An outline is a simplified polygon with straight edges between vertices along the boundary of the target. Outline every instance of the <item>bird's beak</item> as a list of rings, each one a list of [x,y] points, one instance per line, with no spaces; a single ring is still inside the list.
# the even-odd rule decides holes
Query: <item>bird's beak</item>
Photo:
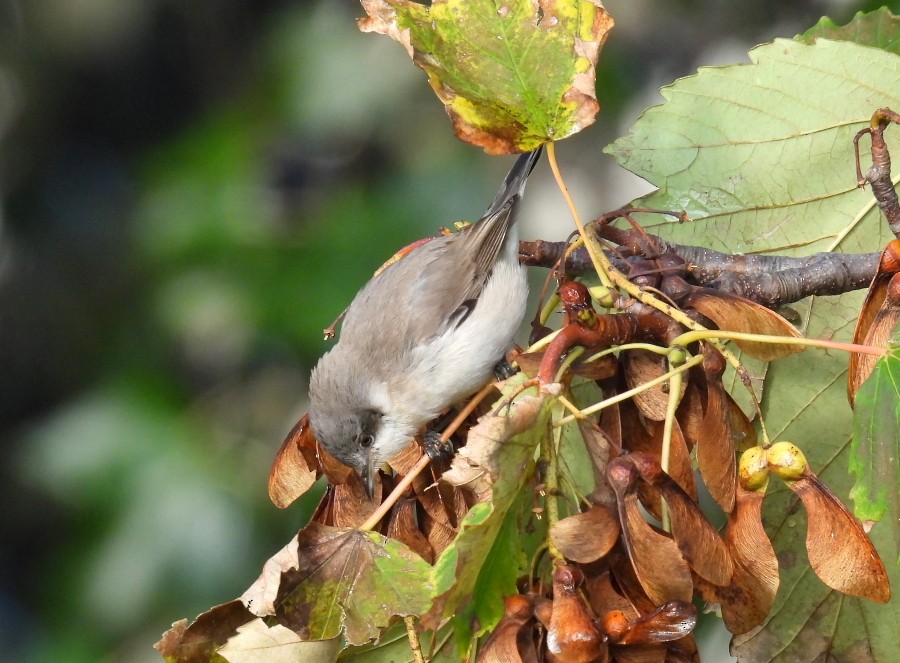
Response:
[[[374,496],[375,485],[378,468],[374,462],[374,454],[370,453],[367,456],[367,461],[365,470],[363,480],[368,498],[372,500]]]

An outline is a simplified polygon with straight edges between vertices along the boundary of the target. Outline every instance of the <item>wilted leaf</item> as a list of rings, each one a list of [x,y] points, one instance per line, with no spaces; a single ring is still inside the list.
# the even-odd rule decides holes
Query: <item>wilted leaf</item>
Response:
[[[708,602],[720,604],[725,625],[734,634],[746,633],[762,623],[768,615],[775,598],[779,582],[779,570],[775,552],[763,528],[761,514],[764,492],[747,491],[738,485],[735,508],[726,526],[723,537],[729,549],[733,565],[733,573],[730,583],[723,587],[701,585],[701,593]]]
[[[757,303],[732,294],[697,287],[684,303],[685,307],[693,308],[714,322],[719,329],[747,333],[792,338],[799,338],[803,336],[796,328],[775,312]],[[735,344],[748,354],[760,360],[769,361],[782,358],[803,351],[803,346],[740,340],[735,340]]]
[[[635,388],[666,373],[669,369],[665,356],[643,350],[629,350],[624,356],[623,362],[625,379],[629,389]],[[666,417],[666,412],[669,398],[667,384],[663,383],[650,388],[635,395],[633,400],[643,416],[654,421],[663,421]],[[682,381],[682,393],[686,386]]]
[[[218,650],[218,654],[230,663],[307,663],[325,663],[336,660],[342,644],[338,637],[328,640],[306,641],[301,640],[298,635],[289,629],[279,624],[268,627],[262,619],[257,619],[238,628],[236,635],[229,639],[227,643]]]
[[[285,508],[307,491],[319,476],[319,470],[316,455],[316,440],[310,427],[308,415],[304,415],[291,430],[277,453],[270,472],[268,488],[271,501],[279,508]]]
[[[168,663],[212,663],[223,660],[215,651],[237,632],[237,628],[253,620],[254,616],[239,599],[212,608],[200,615],[189,626],[186,619],[175,623],[154,646]]]
[[[477,663],[538,663],[537,652],[531,635],[534,612],[530,602],[525,596],[514,594],[505,599],[504,616],[479,651]]]
[[[641,514],[636,491],[637,472],[632,463],[618,459],[610,464],[608,474],[610,482],[617,495],[620,521],[622,525],[622,537],[637,578],[647,595],[656,606],[671,600],[691,601],[693,592],[690,570],[674,540],[654,530]]]
[[[612,507],[615,505],[615,496],[605,479],[607,466],[609,461],[612,448],[612,443],[606,435],[595,422],[587,419],[578,419],[577,424],[594,473],[595,490],[587,497],[593,504],[601,504]]]
[[[716,379],[708,382],[707,408],[703,418],[702,428],[697,443],[697,461],[704,483],[712,496],[726,513],[730,513],[734,506],[736,484],[737,482],[734,437],[731,426],[728,397],[720,381]]]
[[[807,43],[814,43],[816,39],[821,38],[836,40],[844,40],[874,46],[900,55],[900,17],[895,16],[886,6],[869,13],[858,12],[853,20],[844,26],[839,26],[831,19],[823,16],[817,24],[802,34],[797,36],[797,40]]]
[[[605,506],[594,506],[586,512],[570,516],[557,521],[550,529],[550,536],[553,543],[567,559],[580,563],[592,562],[606,555],[612,548],[618,539],[620,530],[618,519],[615,513]]]
[[[361,31],[384,33],[404,46],[415,64],[427,72],[431,86],[444,105],[459,137],[497,155],[534,150],[541,143],[564,138],[591,124],[599,108],[594,91],[594,67],[602,44],[614,23],[598,0],[504,0],[434,0],[430,7],[407,0],[361,0],[368,17],[358,20]]]
[[[885,347],[894,331],[900,312],[900,278],[897,274],[900,257],[900,240],[892,240],[882,253],[877,270],[867,291],[866,296],[859,313],[853,336],[853,343]],[[877,360],[875,356],[851,353],[848,374],[848,398],[853,405],[856,392],[872,371]]]
[[[551,617],[546,637],[546,647],[551,663],[590,663],[597,660],[606,650],[605,639],[595,624],[579,591],[584,579],[582,573],[577,567],[565,565],[556,567],[553,572],[553,604]]]
[[[659,459],[661,456],[664,422],[642,421],[632,403],[626,402],[619,405],[623,437],[628,451],[647,453]],[[672,429],[668,473],[695,501],[697,498],[697,489],[690,455],[685,438],[676,420]]]
[[[891,510],[891,518],[883,525],[892,530],[900,548],[900,523],[898,519],[898,494],[900,490],[900,345],[895,344],[877,364],[871,376],[857,392],[854,416],[854,433],[850,454],[850,469],[856,476],[855,482],[850,494],[855,504],[855,514],[861,521],[880,521],[886,511]]]
[[[350,472],[343,483],[334,485],[332,504],[332,516],[333,526],[337,528],[355,528],[361,526],[375,511],[381,503],[383,495],[391,491],[385,485],[383,477],[376,482],[374,489],[373,498],[369,498],[362,479],[356,472]]]
[[[788,487],[800,496],[808,515],[806,546],[812,568],[823,582],[842,593],[864,597],[880,603],[885,603],[890,599],[891,590],[885,569],[877,553],[860,525],[836,496],[810,471],[806,476],[794,481],[786,481]]]
[[[678,548],[695,573],[717,585],[724,585],[729,582],[732,574],[732,563],[725,545],[714,528],[704,516],[699,507],[675,481],[662,470],[658,462],[651,455],[636,453],[620,459],[633,463],[643,480],[654,487],[667,503],[671,520],[671,531]]]
[[[431,566],[403,545],[375,533],[336,529],[311,523],[286,547],[266,563],[261,576],[244,594],[241,599],[253,613],[261,617],[271,615],[306,640],[327,640],[342,633],[349,644],[362,644],[378,637],[380,630],[388,625],[392,617],[419,614],[428,609]]]
[[[625,645],[647,644],[665,642],[679,639],[693,631],[697,621],[697,613],[694,604],[677,601],[670,601],[651,612],[633,621],[626,618],[621,612],[617,611],[615,617],[622,616],[625,620],[624,628],[616,628],[614,633],[609,627],[611,616],[607,615],[604,621],[605,631],[613,643]]]
[[[430,564],[434,559],[434,551],[427,539],[420,531],[416,517],[416,510],[417,498],[400,498],[392,509],[387,532],[387,537],[400,541]]]
[[[894,275],[888,283],[886,295],[870,326],[862,343],[866,345],[878,348],[885,348],[900,324],[900,273]],[[877,357],[868,354],[860,355],[854,353],[853,357],[856,361],[851,363],[850,372],[850,392],[851,398],[857,390],[859,385],[869,377],[877,361]]]

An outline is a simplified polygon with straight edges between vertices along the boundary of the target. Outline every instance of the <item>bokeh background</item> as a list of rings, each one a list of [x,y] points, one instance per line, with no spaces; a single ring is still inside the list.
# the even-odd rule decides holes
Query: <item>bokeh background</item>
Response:
[[[286,432],[304,410],[307,371],[325,348],[321,333],[376,267],[398,247],[459,218],[478,218],[510,163],[457,141],[421,73],[395,42],[356,31],[357,3],[336,0],[0,0],[0,658],[17,663],[158,661],[151,645],[172,622],[237,596],[255,579],[263,562],[301,527],[316,496],[282,513],[268,502],[265,483],[271,459]],[[704,65],[745,62],[748,48],[777,36],[792,37],[828,14],[840,22],[883,3],[816,0],[736,2],[729,0],[607,0],[617,25],[602,54],[597,86],[603,109],[597,125],[558,146],[562,168],[585,217],[614,208],[646,190],[646,185],[622,172],[600,149],[626,130],[643,108],[660,101],[657,88]],[[529,190],[524,236],[561,240],[571,229],[561,200],[543,166]],[[709,644],[710,661],[725,660],[722,638]]]

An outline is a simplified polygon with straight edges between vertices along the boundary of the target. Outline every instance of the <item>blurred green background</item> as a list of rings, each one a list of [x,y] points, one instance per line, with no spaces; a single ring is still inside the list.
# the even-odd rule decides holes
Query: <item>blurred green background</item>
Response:
[[[357,3],[337,0],[0,0],[0,590],[0,659],[17,662],[158,661],[151,645],[172,622],[237,596],[255,579],[263,563],[302,526],[314,497],[282,513],[268,502],[265,483],[273,453],[304,407],[306,373],[325,347],[321,334],[375,268],[397,248],[458,218],[478,218],[510,163],[455,140],[439,103],[400,47],[385,38],[356,32]],[[597,85],[603,109],[596,126],[558,146],[561,165],[585,217],[618,207],[647,188],[620,170],[600,149],[625,130],[644,107],[661,101],[655,89],[706,64],[742,63],[753,44],[804,31],[825,13],[844,23],[855,12],[882,4],[832,1],[607,0],[617,25],[601,56]],[[563,239],[571,225],[544,166],[530,189],[524,220],[526,238]]]

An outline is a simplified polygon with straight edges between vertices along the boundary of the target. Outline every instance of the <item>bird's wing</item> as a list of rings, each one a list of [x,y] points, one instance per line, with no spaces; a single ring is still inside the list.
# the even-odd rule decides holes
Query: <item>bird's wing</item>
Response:
[[[525,183],[541,152],[540,148],[533,152],[521,155],[514,164],[494,200],[480,221],[455,234],[432,239],[386,268],[371,280],[357,296],[357,300],[380,300],[386,296],[405,305],[391,306],[383,302],[372,301],[367,305],[362,301],[353,301],[342,326],[341,335],[368,336],[371,342],[353,344],[365,352],[379,354],[377,330],[389,327],[405,338],[410,346],[415,346],[460,324],[474,308],[505,243],[515,219],[516,206],[521,198]],[[360,321],[356,313],[360,310],[368,311],[369,319]],[[398,309],[406,312],[405,319],[396,319]],[[447,277],[453,264],[452,278]]]
[[[433,247],[432,256],[417,279],[413,290],[416,309],[421,313],[411,325],[413,339],[424,340],[461,324],[473,310],[505,244],[515,220],[517,207],[521,199],[527,179],[539,158],[542,148],[519,157],[507,175],[492,203],[479,221]],[[432,267],[440,262],[457,264],[455,282],[447,282],[445,269]],[[448,253],[452,256],[449,261],[441,261]]]

